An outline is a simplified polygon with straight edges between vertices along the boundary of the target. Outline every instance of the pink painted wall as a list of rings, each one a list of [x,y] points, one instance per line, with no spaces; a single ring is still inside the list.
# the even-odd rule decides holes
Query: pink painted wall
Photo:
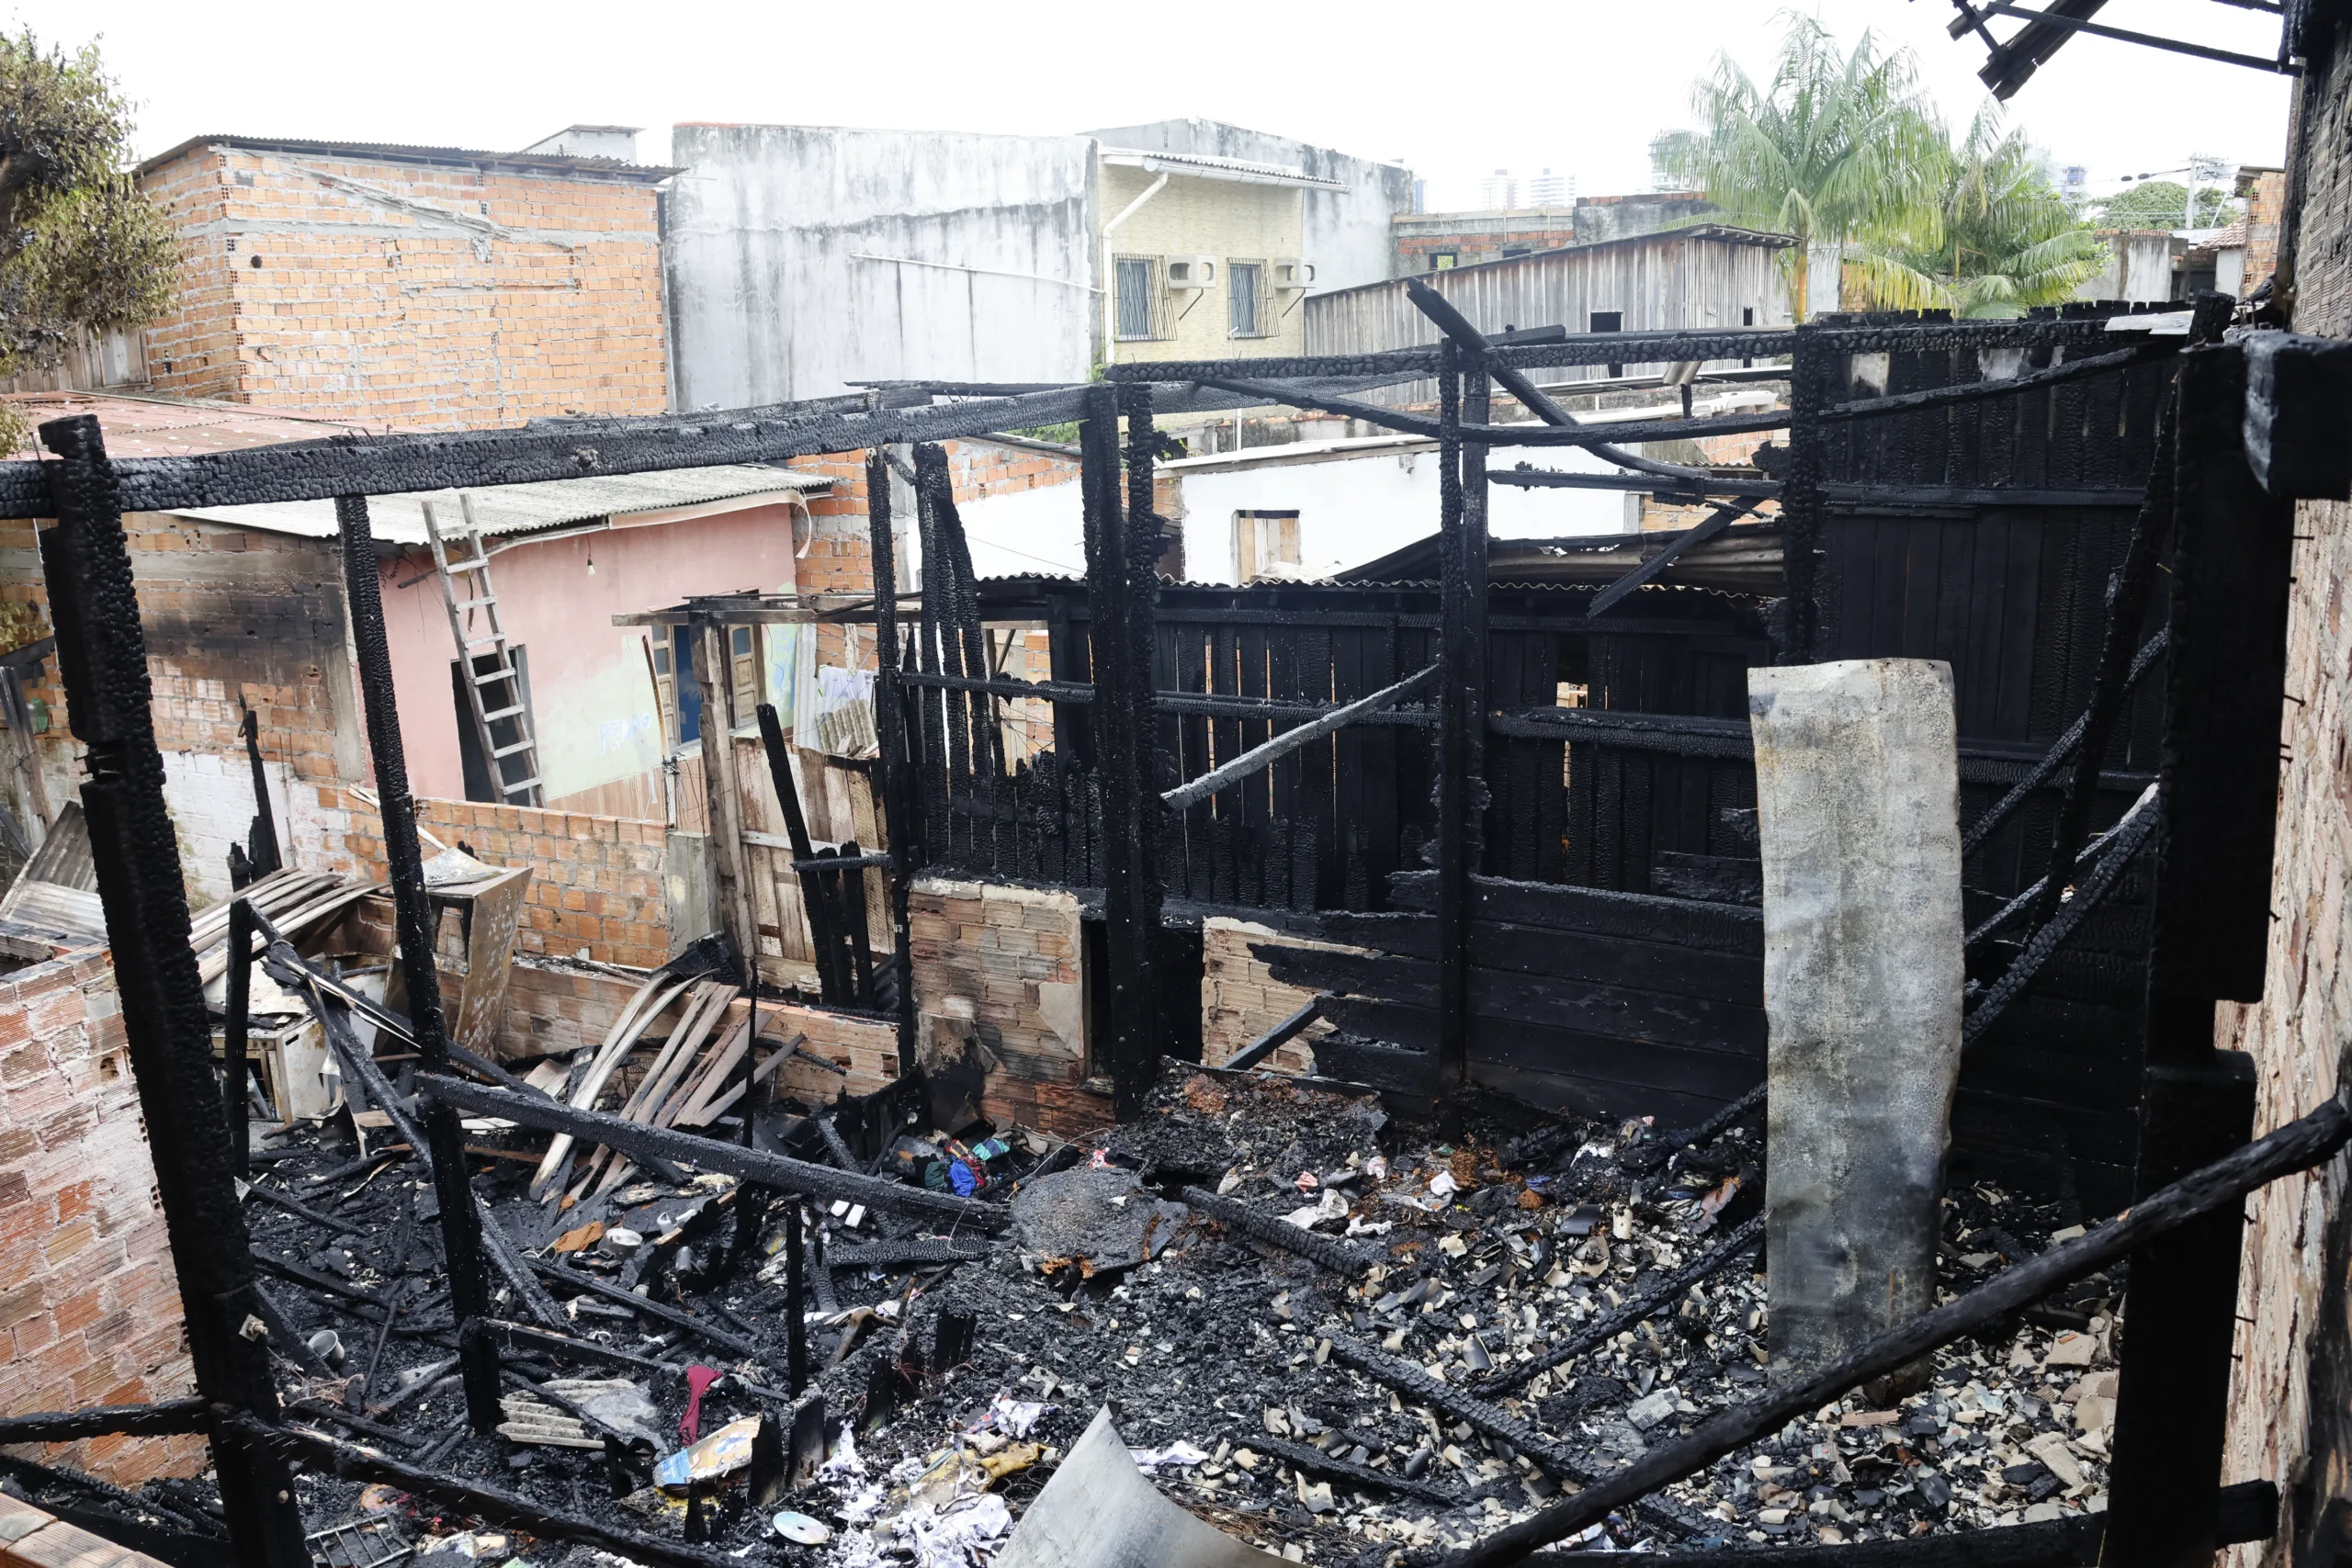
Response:
[[[692,595],[750,590],[786,592],[795,583],[791,504],[776,502],[679,523],[611,529],[494,552],[491,570],[507,635],[525,649],[546,795],[562,795],[659,766],[659,728],[641,651],[644,630],[613,626],[612,615],[667,606]],[[412,790],[420,795],[463,800],[464,784],[450,669],[456,652],[439,588],[430,576],[404,589],[400,584],[430,570],[430,556],[419,550],[385,565],[382,580],[388,633]]]

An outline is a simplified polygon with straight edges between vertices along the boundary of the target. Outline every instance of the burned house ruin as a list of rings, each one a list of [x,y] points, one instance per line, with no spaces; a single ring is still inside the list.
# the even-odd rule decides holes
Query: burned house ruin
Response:
[[[542,1561],[1513,1562],[1549,1548],[1865,1564],[2183,1562],[2341,1517],[2306,1479],[2225,1469],[2248,1197],[2328,1164],[2352,1134],[2333,1093],[2260,1120],[2251,1059],[2215,1045],[2216,1007],[2262,1003],[2270,976],[2297,504],[2346,497],[2345,346],[2208,294],[2188,310],[2077,308],[2005,321],[1836,316],[1791,329],[1485,335],[1436,288],[1413,286],[1436,343],[1338,356],[1114,364],[1096,383],[1026,389],[914,383],[819,404],[111,459],[95,420],[44,425],[45,461],[0,466],[0,513],[36,521],[66,722],[87,752],[74,826],[40,848],[0,917],[40,1061],[0,1069],[11,1095],[40,1070],[89,1093],[111,1159],[144,1137],[195,1394],[110,1364],[48,1408],[0,1416],[1,1535],[184,1564]],[[685,785],[707,861],[675,861],[663,963],[515,953],[529,886],[601,829],[516,866],[498,848],[536,805],[442,811],[411,795],[370,497],[817,459],[865,510],[861,589],[694,596],[616,616],[680,655],[706,741]],[[189,918],[124,516],[329,502],[383,874],[296,866],[265,803],[223,906]],[[1162,577],[1162,419],[1272,405],[1433,439],[1442,496],[1433,540],[1341,580],[1213,585]],[[948,444],[1075,423],[1085,578],[973,573]],[[731,663],[743,627],[824,627],[871,659],[871,755],[804,756]],[[1784,362],[1782,404],[1637,423],[1583,424],[1534,378],[1563,367]],[[1696,519],[1638,543],[1489,543],[1492,487],[1638,491]],[[127,1441],[177,1445],[135,1491],[87,1472]],[[1739,464],[1665,462],[1631,445],[1739,436]],[[1883,816],[1827,800],[1799,771],[1845,766]],[[1906,1095],[1928,1109],[1871,1145],[1853,1129]],[[292,1134],[254,1145],[243,1126],[256,1081]],[[1796,1333],[1799,1288],[1837,1297],[1837,1331]],[[162,1303],[109,1275],[90,1300],[130,1319]],[[63,1181],[47,1146],[6,1156],[17,1186]],[[1800,1173],[1829,1192],[1836,1238],[1790,1198]],[[1791,1033],[1843,1030],[1842,1051],[1798,1060]],[[1595,452],[1615,473],[1546,467],[1557,448]],[[62,940],[95,919],[109,958]]]

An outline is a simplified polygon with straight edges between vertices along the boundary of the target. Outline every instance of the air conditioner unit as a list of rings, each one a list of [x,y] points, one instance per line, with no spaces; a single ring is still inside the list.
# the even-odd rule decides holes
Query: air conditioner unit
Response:
[[[1276,258],[1271,263],[1272,285],[1275,289],[1299,290],[1311,288],[1317,279],[1315,264],[1297,258]]]
[[[1164,262],[1166,286],[1171,289],[1205,289],[1217,282],[1218,262],[1213,255],[1169,255]]]

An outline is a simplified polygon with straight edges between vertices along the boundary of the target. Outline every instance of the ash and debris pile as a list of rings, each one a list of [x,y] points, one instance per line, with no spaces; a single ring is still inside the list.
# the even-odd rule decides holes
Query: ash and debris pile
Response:
[[[790,1393],[788,1201],[722,1176],[647,1172],[569,1208],[526,1193],[545,1137],[497,1123],[469,1123],[475,1184],[560,1323],[505,1341],[506,1420],[494,1437],[468,1430],[432,1190],[401,1149],[359,1150],[347,1120],[331,1119],[265,1152],[246,1207],[281,1332],[272,1334],[288,1419],[606,1527],[780,1563],[978,1568],[1002,1549],[1057,1465],[1102,1408],[1159,1492],[1231,1537],[1295,1561],[1386,1567],[1469,1543],[1671,1438],[1767,1382],[1760,1118],[1701,1142],[1648,1123],[1566,1120],[1484,1095],[1459,1142],[1437,1143],[1345,1085],[1168,1063],[1142,1118],[1072,1144],[984,1122],[968,1093],[911,1078],[865,1102],[781,1106],[757,1119],[761,1144],[1005,1206],[995,1233],[843,1202],[808,1203],[805,1249],[807,1398]],[[2120,1283],[2096,1275],[2018,1321],[1939,1353],[1926,1391],[1882,1406],[1856,1394],[1593,1529],[1582,1550],[1687,1549],[1870,1540],[2063,1517],[2103,1508]],[[341,1540],[435,1563],[584,1564],[611,1557],[463,1515],[397,1488],[304,1472],[302,1504],[323,1561]],[[1981,1183],[1946,1198],[1943,1286],[1956,1292],[2048,1245],[2075,1216]],[[219,1504],[204,1485],[167,1482],[108,1500],[17,1473],[9,1486],[218,1538]],[[532,1304],[505,1283],[492,1310],[528,1325]]]

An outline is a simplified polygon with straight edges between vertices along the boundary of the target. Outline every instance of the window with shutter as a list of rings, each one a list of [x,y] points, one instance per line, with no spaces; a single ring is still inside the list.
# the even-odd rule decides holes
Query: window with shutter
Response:
[[[1115,334],[1122,341],[1149,340],[1159,335],[1159,263],[1156,257],[1119,256],[1114,261],[1114,284],[1116,291]]]
[[[1263,324],[1267,318],[1264,296],[1265,265],[1261,261],[1230,261],[1228,266],[1229,336],[1239,338],[1265,336]]]

